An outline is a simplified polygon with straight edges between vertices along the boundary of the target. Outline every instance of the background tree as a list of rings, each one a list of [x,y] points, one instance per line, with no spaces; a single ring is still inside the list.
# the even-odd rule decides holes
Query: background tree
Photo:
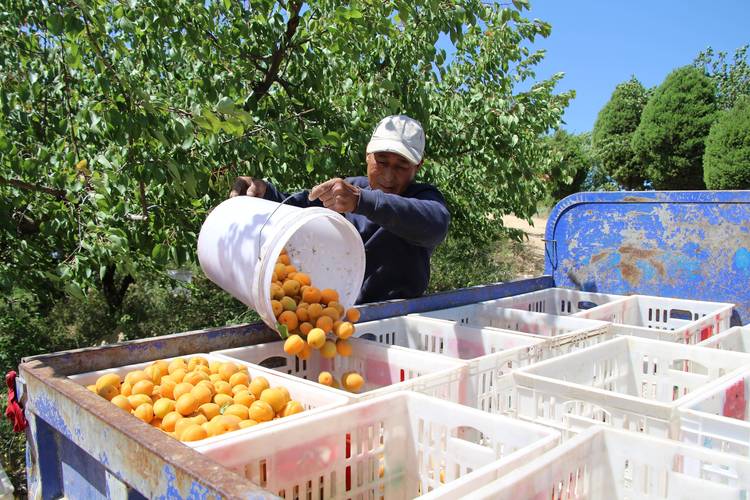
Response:
[[[549,136],[549,144],[552,160],[551,179],[552,183],[551,194],[552,202],[556,202],[570,195],[582,191],[582,186],[588,175],[592,165],[591,148],[591,137],[590,133],[578,134],[571,134],[562,129],[557,129],[553,135]]]
[[[750,96],[750,65],[748,61],[748,51],[749,45],[745,45],[736,49],[732,62],[727,62],[727,53],[722,51],[716,52],[710,47],[700,53],[696,58],[693,64],[700,69],[704,70],[715,82],[717,89],[717,103],[720,109],[731,109],[741,96]]]
[[[644,108],[640,123],[632,139],[632,145],[638,160],[644,165],[646,175],[655,189],[704,189],[702,163],[705,141],[716,114],[715,89],[713,81],[700,70],[694,67],[686,66],[672,71],[657,89]]]
[[[617,85],[610,99],[600,111],[596,120],[592,134],[592,147],[603,174],[612,178],[628,189],[642,189],[646,179],[642,163],[637,158],[632,147],[632,137],[641,121],[641,114],[648,100],[648,92],[633,75],[629,81]]]
[[[706,143],[706,148],[703,159],[705,185],[710,189],[750,189],[750,96],[744,96],[737,99],[733,108],[723,112],[711,128]]]
[[[539,136],[557,125],[571,94],[553,94],[560,74],[520,92],[515,86],[534,77],[533,70],[544,54],[528,48],[535,38],[551,32],[548,23],[523,18],[526,0],[514,0],[511,5],[488,5],[478,0],[463,0],[446,5],[438,0],[367,2],[227,2],[140,2],[137,9],[116,1],[93,0],[69,3],[20,1],[9,4],[0,24],[0,200],[4,216],[0,225],[0,283],[4,290],[22,286],[49,302],[63,290],[81,300],[91,287],[100,289],[111,311],[121,308],[126,292],[140,274],[193,263],[196,236],[208,210],[226,197],[231,178],[239,174],[265,177],[288,189],[307,187],[326,178],[364,173],[364,147],[376,122],[386,114],[404,112],[422,121],[429,136],[424,178],[437,183],[449,200],[455,231],[478,238],[491,238],[497,225],[485,216],[514,212],[525,218],[533,215],[551,165]],[[456,47],[453,58],[435,47],[440,34],[447,34]]]

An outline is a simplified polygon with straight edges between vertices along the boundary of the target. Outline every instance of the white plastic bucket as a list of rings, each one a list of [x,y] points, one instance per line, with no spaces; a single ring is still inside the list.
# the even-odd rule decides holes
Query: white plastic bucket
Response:
[[[198,239],[198,256],[202,269],[208,278],[240,301],[257,311],[268,326],[276,330],[276,320],[271,307],[270,288],[274,266],[282,248],[286,249],[292,261],[299,270],[310,275],[313,285],[320,289],[331,288],[339,293],[339,302],[346,308],[353,306],[360,291],[365,272],[365,255],[363,243],[357,230],[341,215],[328,209],[315,207],[303,209],[255,197],[239,196],[224,201],[209,214],[201,229]]]

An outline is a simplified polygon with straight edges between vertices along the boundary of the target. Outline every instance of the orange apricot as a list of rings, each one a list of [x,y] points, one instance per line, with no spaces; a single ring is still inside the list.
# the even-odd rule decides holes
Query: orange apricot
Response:
[[[304,349],[305,341],[298,335],[290,335],[284,343],[284,351],[289,355],[296,355]]]
[[[346,318],[349,322],[354,323],[358,322],[360,318],[360,311],[355,308],[351,308],[346,311]]]
[[[302,293],[302,300],[310,304],[319,303],[321,299],[321,294],[320,290],[312,286],[308,287]]]
[[[334,321],[328,315],[324,315],[319,317],[315,323],[316,328],[321,330],[325,333],[328,333],[332,331]],[[309,332],[308,335],[309,337]]]
[[[339,301],[339,293],[332,289],[322,289],[321,292],[321,298],[320,302],[326,305],[333,301]]]
[[[285,311],[279,316],[278,320],[280,323],[286,325],[289,330],[295,330],[298,326],[298,319],[296,313],[293,311]]]

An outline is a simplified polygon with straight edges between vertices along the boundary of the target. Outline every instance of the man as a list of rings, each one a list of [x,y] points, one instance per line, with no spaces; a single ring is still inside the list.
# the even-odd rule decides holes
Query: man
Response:
[[[322,206],[343,214],[356,228],[362,237],[366,254],[366,265],[364,281],[356,303],[363,303],[402,298],[413,298],[423,294],[429,282],[431,254],[446,236],[450,217],[443,196],[434,186],[414,182],[415,176],[422,164],[425,142],[424,132],[419,122],[405,115],[388,116],[378,124],[366,149],[367,177],[334,178],[316,186],[311,190],[295,194],[287,203],[298,207]],[[279,203],[289,196],[280,192],[271,184],[265,181],[248,177],[238,177],[229,196],[246,195],[260,197]]]

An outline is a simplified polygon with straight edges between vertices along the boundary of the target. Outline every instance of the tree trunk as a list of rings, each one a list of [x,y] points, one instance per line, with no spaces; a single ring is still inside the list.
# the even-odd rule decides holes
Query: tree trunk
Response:
[[[134,281],[133,277],[128,274],[118,284],[115,275],[115,266],[110,264],[107,268],[102,281],[103,293],[109,308],[111,312],[119,309],[123,301],[128,288]]]

